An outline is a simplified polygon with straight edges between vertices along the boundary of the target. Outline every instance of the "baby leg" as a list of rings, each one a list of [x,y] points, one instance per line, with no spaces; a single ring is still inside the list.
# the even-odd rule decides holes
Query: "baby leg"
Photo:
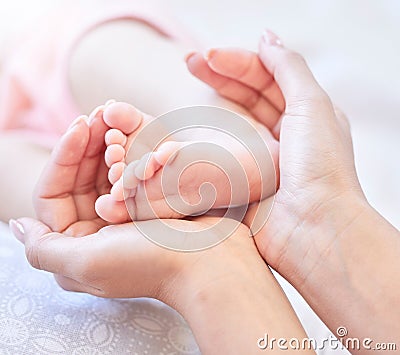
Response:
[[[69,67],[69,81],[73,96],[82,112],[90,112],[100,102],[104,102],[111,98],[130,103],[142,111],[155,116],[183,106],[196,105],[214,105],[244,112],[242,108],[235,104],[218,96],[214,91],[194,77],[187,69],[184,57],[193,48],[189,48],[185,45],[163,35],[148,25],[134,20],[116,20],[97,27],[83,37],[73,51]]]

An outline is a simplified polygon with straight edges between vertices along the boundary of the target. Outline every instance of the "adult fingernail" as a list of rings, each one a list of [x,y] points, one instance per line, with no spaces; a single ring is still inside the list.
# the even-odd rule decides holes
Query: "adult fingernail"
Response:
[[[198,52],[194,51],[190,51],[192,52],[187,53],[184,58],[185,62],[187,62]]]
[[[96,107],[90,114],[88,120],[89,125],[100,112],[103,113],[106,108],[108,101],[107,101],[106,105],[101,105]]]
[[[68,129],[69,130],[73,129],[73,128],[79,124],[84,121],[85,122],[87,122],[87,118],[88,119],[86,115],[82,115],[78,117],[70,124],[70,125]]]
[[[264,30],[262,35],[262,39],[265,44],[273,46],[282,46],[282,42],[281,40],[276,34],[269,30]]]
[[[207,49],[205,56],[204,56],[207,62],[208,61],[212,60],[212,59],[216,53],[218,51],[215,49],[209,49],[208,51]]]
[[[19,222],[13,219],[10,219],[9,224],[9,226],[11,230],[14,235],[20,242],[24,243],[24,239],[25,231],[23,225]]]

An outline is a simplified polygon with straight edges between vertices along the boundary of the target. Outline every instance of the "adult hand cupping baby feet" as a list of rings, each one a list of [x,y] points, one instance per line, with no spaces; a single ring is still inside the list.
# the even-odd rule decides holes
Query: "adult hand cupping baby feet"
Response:
[[[190,123],[190,116],[176,132],[168,132],[167,119],[155,126],[156,119],[142,113],[127,103],[118,102],[108,105],[102,114],[104,121],[110,128],[105,136],[106,145],[105,160],[109,169],[108,177],[112,187],[110,193],[100,196],[96,203],[96,212],[105,220],[112,223],[122,223],[131,220],[147,220],[157,218],[179,218],[189,215],[198,214],[213,208],[227,207],[231,205],[246,205],[274,193],[276,185],[275,166],[277,162],[277,143],[268,130],[262,127],[258,131],[248,122],[248,141],[256,142],[258,138],[261,143],[254,149],[261,151],[264,158],[262,165],[253,157],[261,152],[250,151],[242,141],[244,137],[232,137],[229,127],[225,127],[226,132],[216,128],[206,129]],[[224,151],[234,159],[240,169],[244,170],[245,176],[239,189],[247,192],[234,200],[231,193],[232,181],[240,175],[236,168],[233,174],[227,174],[227,170],[234,170],[233,166],[221,166],[229,160],[217,152]],[[215,192],[215,199],[210,202],[208,198],[212,194],[200,193],[205,184],[212,185]],[[142,138],[149,134],[162,136],[161,141],[154,147],[150,138]],[[170,201],[184,201],[175,209]],[[174,170],[175,174],[162,174]],[[245,189],[244,183],[250,187]],[[260,165],[265,166],[260,171]],[[215,159],[219,155],[219,162]],[[161,135],[158,130],[164,131]]]
[[[257,120],[270,129],[279,140],[280,183],[267,224],[256,237],[257,246],[267,262],[285,275],[295,273],[299,264],[304,262],[302,256],[308,253],[309,243],[305,243],[304,239],[296,236],[304,230],[305,226],[312,227],[316,220],[322,220],[332,208],[350,203],[359,206],[354,202],[364,199],[355,171],[351,137],[347,120],[341,112],[336,110],[327,95],[318,84],[301,56],[282,46],[280,40],[272,33],[267,31],[260,41],[259,54],[239,49],[213,49],[205,56],[195,52],[187,58],[188,68],[195,76],[207,83],[223,95],[247,108]],[[344,225],[356,215],[358,209],[354,208],[351,214],[343,221]],[[303,236],[312,242],[310,234]],[[310,263],[308,272],[314,267]],[[323,242],[329,244],[331,239]],[[247,221],[251,224],[249,215]]]
[[[399,333],[399,312],[395,312],[399,293],[398,263],[400,248],[398,231],[369,205],[361,189],[356,172],[349,124],[345,116],[334,107],[330,99],[314,78],[304,59],[298,54],[284,47],[276,35],[267,31],[259,42],[259,54],[241,50],[214,49],[205,57],[195,53],[188,57],[188,68],[199,78],[210,84],[218,91],[253,111],[255,117],[272,130],[279,141],[280,184],[265,226],[254,231],[256,244],[263,258],[295,287],[333,332],[342,337],[338,330],[342,328],[348,330],[352,339],[377,339],[388,342],[393,341]],[[277,90],[279,86],[285,100],[285,106],[281,116],[263,115],[273,108],[281,107],[282,101]],[[251,209],[245,221],[253,230],[253,224],[260,226],[251,216],[256,206]],[[365,353],[366,349],[351,347],[350,351]],[[261,206],[267,205],[272,201],[262,201]]]
[[[150,296],[172,303],[168,298],[171,293],[169,289],[163,287],[179,273],[192,262],[203,258],[202,252],[190,257],[185,253],[178,253],[160,247],[146,239],[132,222],[112,226],[97,216],[93,206],[98,197],[110,191],[111,185],[108,180],[109,171],[104,160],[105,145],[104,140],[109,127],[104,124],[103,113],[109,104],[98,108],[89,117],[80,117],[75,120],[56,146],[36,188],[34,200],[38,220],[23,218],[10,223],[11,228],[18,239],[25,244],[27,258],[34,267],[56,273],[59,284],[67,290],[85,292],[104,297],[129,297]],[[164,221],[174,226],[176,230],[195,231],[216,223],[217,218],[209,217],[201,217],[193,221],[179,220]],[[241,237],[248,234],[247,228],[241,224],[234,234],[238,236],[232,239],[231,248],[223,248],[218,250],[247,250],[251,253],[257,254],[253,242]],[[149,224],[155,221],[135,222]]]
[[[104,136],[108,128],[100,115],[95,112],[89,117],[83,116],[76,119],[53,150],[51,157],[36,186],[33,199],[37,218],[46,224],[54,231],[76,236],[92,234],[108,223],[97,216],[94,207],[95,201],[101,195],[108,192],[111,186],[107,178],[108,169],[104,161]]]
[[[14,234],[24,243],[28,260],[34,267],[58,274],[56,280],[64,290],[89,293],[96,296],[118,298],[148,297],[155,298],[173,307],[186,319],[194,334],[202,354],[215,354],[215,349],[228,354],[259,354],[256,342],[267,326],[269,336],[279,338],[279,336],[305,338],[306,334],[280,286],[259,255],[252,238],[248,237],[249,230],[242,224],[225,242],[209,249],[193,253],[172,251],[152,243],[141,234],[133,223],[129,223],[104,227],[97,232],[80,238],[53,232],[41,222],[27,218],[18,219],[19,228],[13,228]],[[177,228],[184,228],[188,233],[215,223],[215,217],[198,217],[193,221],[173,220]],[[241,334],[233,342],[232,334]],[[154,221],[143,221],[136,224],[151,223]],[[311,354],[311,349],[299,352]]]
[[[104,138],[106,131],[100,110],[91,117],[89,126],[86,119],[79,119],[63,137],[55,149],[48,165],[41,178],[34,198],[39,220],[24,218],[9,222],[14,235],[25,245],[26,256],[33,267],[55,273],[56,281],[66,290],[87,293],[102,297],[153,297],[165,302],[180,312],[190,324],[203,354],[214,353],[216,348],[226,353],[259,353],[254,341],[265,331],[265,322],[267,322],[270,336],[305,337],[305,333],[278,283],[260,258],[252,238],[248,238],[249,229],[240,223],[225,242],[206,250],[189,253],[172,251],[155,244],[143,236],[137,227],[158,222],[153,220],[107,226],[106,222],[98,218],[94,210],[95,199],[110,190],[104,158]],[[173,230],[184,230],[189,238],[191,233],[215,225],[220,218],[201,216],[190,220],[163,220],[173,227],[168,238],[175,238]],[[231,334],[240,333],[240,342],[231,342]],[[213,336],[222,329],[225,333],[218,337]],[[252,295],[250,303],[248,297],[249,291]],[[237,308],[244,310],[238,313]]]

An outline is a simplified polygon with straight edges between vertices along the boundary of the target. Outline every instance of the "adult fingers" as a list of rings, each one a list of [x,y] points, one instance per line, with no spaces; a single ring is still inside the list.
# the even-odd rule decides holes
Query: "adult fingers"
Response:
[[[259,43],[259,55],[262,62],[266,68],[273,76],[280,88],[286,101],[286,115],[310,117],[319,117],[323,118],[330,115],[318,115],[321,109],[329,108],[332,112],[332,105],[329,98],[322,88],[318,84],[302,56],[282,46],[280,41],[276,35],[266,30]]]
[[[38,198],[49,198],[58,197],[68,193],[72,192],[80,164],[85,153],[89,140],[89,128],[84,117],[82,116],[76,119],[53,150],[51,157],[39,181],[36,192]],[[62,181],[62,184],[55,184],[54,181]]]
[[[97,172],[100,161],[104,160],[105,142],[104,140],[105,134],[109,128],[104,122],[102,118],[101,112],[92,118],[89,124],[89,140],[83,157],[80,163],[79,169],[75,183],[74,193],[79,194],[83,194],[91,190],[95,189],[96,186]]]
[[[202,55],[198,53],[194,53],[190,55],[186,59],[189,71],[195,76],[216,90],[220,95],[238,103],[248,110],[252,115],[269,128],[272,128],[274,124],[279,118],[281,114],[260,92],[236,80],[219,74],[212,70]]]
[[[279,112],[283,112],[285,108],[285,102],[281,92],[273,77],[266,69],[260,60],[259,56],[255,53],[247,50],[228,48],[230,49],[211,49],[207,54],[205,58],[211,69],[217,73],[224,76],[238,81],[254,89],[269,101]]]
[[[89,139],[85,153],[80,163],[73,192],[77,214],[77,218],[80,220],[89,220],[97,217],[97,215],[94,208],[95,202],[99,195],[97,188],[97,183],[100,178],[107,179],[107,172],[101,168],[104,160],[105,142],[104,140],[105,134],[109,128],[105,123],[102,117],[102,110],[92,117],[89,123]]]
[[[81,162],[85,153],[89,139],[89,128],[84,118],[80,117],[74,122],[63,136],[53,151],[49,161],[42,174],[36,187],[33,200],[38,218],[50,226],[53,230],[58,231],[63,230],[77,219],[74,199],[72,195]]]

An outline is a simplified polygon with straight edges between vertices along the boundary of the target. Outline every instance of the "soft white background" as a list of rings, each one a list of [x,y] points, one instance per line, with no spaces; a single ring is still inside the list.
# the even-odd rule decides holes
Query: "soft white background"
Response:
[[[358,171],[362,185],[371,204],[396,226],[400,228],[400,169],[399,162],[400,142],[400,71],[398,67],[400,56],[400,1],[328,0],[324,1],[252,0],[241,1],[215,0],[192,1],[182,0],[167,0],[162,2],[208,46],[243,46],[250,49],[256,49],[259,36],[264,28],[271,28],[279,34],[286,45],[295,49],[304,55],[321,83],[335,101],[349,116],[352,126]],[[130,353],[161,353],[162,346],[167,354],[189,353],[196,353],[197,349],[180,318],[165,307],[141,302],[106,302],[89,297],[68,296],[56,287],[49,275],[31,270],[23,261],[22,249],[8,236],[3,226],[0,230],[0,321],[0,354],[22,353],[23,346],[28,346],[23,353],[47,353],[56,353],[55,349],[69,348],[75,344],[75,353],[115,353],[123,344],[132,344],[124,349]],[[0,76],[1,72],[1,60],[15,35],[25,22],[29,21],[62,1],[50,0],[0,0]],[[308,322],[307,330],[322,335],[326,333],[311,316],[301,314],[304,307],[301,300],[287,288],[300,315]],[[27,339],[24,344],[5,348],[1,341],[16,334]],[[53,337],[60,332],[77,338],[80,343],[73,343],[71,338]],[[29,337],[25,332],[39,323],[43,324]],[[151,341],[149,335],[160,336],[160,348]],[[80,320],[79,313],[90,318]],[[107,346],[107,338],[114,346]],[[42,295],[40,285],[46,289]],[[61,353],[73,353],[69,350]],[[26,328],[21,322],[30,326]]]

